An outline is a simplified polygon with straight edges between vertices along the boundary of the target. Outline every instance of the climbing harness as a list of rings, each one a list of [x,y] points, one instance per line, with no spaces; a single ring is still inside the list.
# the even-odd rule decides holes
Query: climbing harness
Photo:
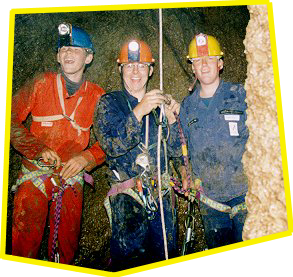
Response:
[[[73,185],[77,182],[83,186],[84,182],[84,178],[87,179],[87,182],[91,182],[91,176],[82,171],[78,174],[70,178],[65,181],[60,175],[59,172],[55,172],[56,162],[49,164],[44,162],[43,158],[39,158],[38,160],[31,160],[24,158],[21,169],[21,174],[16,183],[17,184],[12,187],[12,191],[15,192],[20,185],[26,181],[31,181],[34,186],[37,187],[48,199],[48,197],[44,183],[46,179],[50,178],[51,183],[53,184],[52,193],[52,202],[56,201],[56,205],[54,213],[54,228],[52,248],[51,256],[51,260],[59,263],[58,242],[58,232],[60,221],[60,216],[62,204],[62,198],[64,193],[67,188],[71,188],[76,196],[76,191]]]
[[[48,197],[45,187],[44,181],[49,178],[58,174],[52,166],[53,165],[43,163],[42,159],[36,160],[32,160],[23,158],[20,175],[15,184],[12,187],[10,191],[15,192],[21,184],[27,181],[31,181],[33,185],[37,188],[44,194],[47,199]],[[84,186],[84,179],[88,183],[92,183],[94,179],[90,175],[83,171],[80,172],[80,173],[66,180],[69,185],[73,185],[77,182]]]
[[[60,217],[62,205],[62,198],[64,193],[66,189],[70,187],[74,192],[74,195],[77,196],[77,193],[73,185],[74,184],[68,184],[66,180],[62,178],[60,174],[58,173],[53,173],[51,178],[50,179],[53,185],[52,192],[52,201],[56,203],[54,215],[54,229],[52,247],[51,256],[51,260],[57,263],[61,262],[60,261],[60,258],[58,246],[59,245],[58,238],[58,231],[60,223]],[[55,168],[56,164],[56,160],[52,165],[48,165],[44,163],[42,158],[38,158],[37,164],[41,167],[50,167]]]
[[[78,99],[75,107],[71,115],[69,116],[66,114],[64,100],[63,94],[63,90],[61,78],[61,74],[57,74],[57,86],[59,99],[62,110],[62,114],[47,116],[32,116],[33,121],[38,122],[47,122],[60,120],[65,118],[66,119],[71,123],[72,127],[78,131],[78,136],[80,136],[82,130],[83,131],[88,131],[90,128],[90,126],[86,128],[80,127],[74,119],[76,111],[78,107],[82,101],[83,97],[81,95]],[[87,88],[87,81],[85,85],[85,91]]]

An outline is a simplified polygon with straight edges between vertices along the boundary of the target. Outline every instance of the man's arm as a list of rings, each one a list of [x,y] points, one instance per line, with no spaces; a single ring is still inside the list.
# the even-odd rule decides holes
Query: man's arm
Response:
[[[138,144],[141,140],[141,132],[142,122],[139,122],[132,111],[127,115],[125,116],[124,112],[121,109],[120,105],[123,105],[123,103],[117,103],[117,99],[114,98],[110,95],[104,95],[97,106],[95,114],[94,127],[94,131],[98,141],[108,156],[117,157],[123,155]]]
[[[48,152],[46,145],[36,138],[23,124],[23,123],[32,110],[35,104],[36,100],[36,96],[38,87],[45,81],[43,75],[39,75],[36,79],[27,83],[12,97],[11,116],[11,123],[10,140],[13,147],[20,153],[29,159],[36,159],[39,157],[41,157],[43,152]]]

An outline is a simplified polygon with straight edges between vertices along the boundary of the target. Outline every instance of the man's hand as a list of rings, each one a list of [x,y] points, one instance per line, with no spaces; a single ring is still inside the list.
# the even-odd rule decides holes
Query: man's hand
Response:
[[[181,175],[182,183],[183,188],[186,192],[184,194],[185,197],[189,197],[190,193],[186,191],[188,189],[188,179],[187,172],[185,166],[181,166],[179,169]],[[195,192],[201,189],[201,180],[198,178],[194,179],[192,177],[190,180],[190,189],[194,192]]]
[[[175,115],[174,117],[174,112],[176,112],[179,116],[180,108],[180,104],[176,101],[174,100],[170,94],[167,94],[166,97],[167,100],[165,106],[165,112],[168,119],[169,124],[173,124],[176,120]]]
[[[155,109],[162,104],[166,102],[166,97],[164,96],[162,91],[158,89],[154,89],[149,92],[146,93],[139,104],[133,109],[133,112],[140,123],[143,117],[143,116],[148,114],[154,109]]]
[[[61,178],[67,179],[73,177],[79,173],[81,171],[88,165],[88,161],[81,155],[79,155],[72,158],[66,162],[61,171],[60,174],[63,177]]]
[[[58,169],[60,167],[61,163],[61,159],[57,153],[53,150],[47,147],[41,152],[40,156],[44,159],[44,162],[52,164],[56,161],[56,169]]]

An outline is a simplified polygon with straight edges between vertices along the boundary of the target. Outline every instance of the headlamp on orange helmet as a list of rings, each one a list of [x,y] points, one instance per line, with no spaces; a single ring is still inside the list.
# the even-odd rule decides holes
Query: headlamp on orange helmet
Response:
[[[153,64],[155,60],[153,59],[152,54],[150,48],[145,42],[137,40],[132,40],[132,41],[125,43],[122,47],[118,58],[117,61],[118,64],[122,64],[135,62]]]

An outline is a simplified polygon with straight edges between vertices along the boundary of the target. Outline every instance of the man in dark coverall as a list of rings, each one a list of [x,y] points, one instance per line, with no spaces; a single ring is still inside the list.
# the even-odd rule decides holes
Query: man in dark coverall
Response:
[[[237,242],[242,241],[242,231],[247,212],[245,201],[245,196],[248,190],[247,179],[243,170],[242,157],[248,137],[248,130],[245,124],[246,118],[246,92],[241,84],[226,82],[220,79],[219,73],[223,67],[223,53],[218,42],[213,36],[198,33],[190,43],[188,59],[192,62],[192,70],[199,83],[191,95],[187,96],[183,101],[180,108],[180,119],[185,136],[188,142],[188,153],[192,164],[193,178],[199,178],[202,183],[201,187],[203,191],[200,205],[208,248],[212,248]]]
[[[123,90],[107,93],[100,100],[94,122],[95,133],[106,154],[110,171],[111,187],[105,205],[107,209],[112,226],[111,251],[111,256],[113,264],[113,270],[119,270],[165,259],[161,220],[158,202],[158,193],[156,176],[157,154],[158,119],[160,112],[160,105],[166,103],[165,108],[166,115],[163,124],[163,137],[167,138],[166,142],[168,155],[164,155],[164,148],[162,143],[161,152],[162,190],[168,249],[170,257],[174,256],[177,250],[176,217],[176,212],[173,192],[169,184],[170,178],[167,172],[169,156],[181,156],[180,140],[178,134],[177,123],[172,111],[179,110],[179,104],[169,96],[163,95],[161,90],[155,89],[147,92],[147,83],[153,72],[153,66],[154,60],[149,46],[144,41],[134,40],[123,44],[117,61],[123,82]]]

